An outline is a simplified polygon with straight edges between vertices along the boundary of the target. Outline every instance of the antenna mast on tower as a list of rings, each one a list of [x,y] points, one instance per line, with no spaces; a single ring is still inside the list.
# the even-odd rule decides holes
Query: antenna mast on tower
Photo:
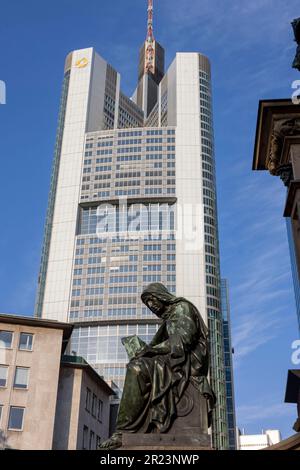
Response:
[[[154,43],[155,41],[153,31],[153,0],[148,0],[148,15],[147,30],[146,45],[145,72],[154,74],[155,68],[155,54]]]

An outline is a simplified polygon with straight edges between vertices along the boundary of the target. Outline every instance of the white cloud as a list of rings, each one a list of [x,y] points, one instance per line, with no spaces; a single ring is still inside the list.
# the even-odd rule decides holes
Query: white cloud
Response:
[[[290,301],[292,294],[292,286],[290,282],[289,260],[287,256],[287,249],[285,243],[273,245],[259,256],[259,250],[253,249],[253,258],[246,258],[246,265],[237,267],[239,282],[234,285],[231,291],[232,306],[235,313],[233,325],[233,342],[236,353],[236,365],[240,365],[242,359],[270,341],[281,335],[283,326],[295,317],[294,309],[289,310]]]
[[[253,422],[260,422],[263,426],[263,421],[270,419],[279,419],[283,417],[290,417],[292,423],[295,416],[295,407],[284,403],[271,403],[268,402],[260,404],[248,405],[237,406],[237,412],[238,420],[239,424],[243,426]]]
[[[225,209],[225,214],[221,211],[221,232],[223,236],[221,264],[226,266],[225,276],[229,274],[231,307],[232,313],[232,328],[233,344],[235,348],[235,367],[239,367],[245,358],[253,353],[263,346],[282,335],[282,329],[296,318],[295,310],[292,306],[293,296],[288,248],[285,223],[282,215],[285,196],[285,190],[282,183],[269,175],[251,174],[249,169],[239,161],[230,176],[222,176],[223,190],[226,195],[226,206],[223,201],[221,207]],[[232,181],[238,181],[237,186],[232,185]]]
[[[235,327],[233,333],[233,342],[235,350],[235,354],[234,359],[235,367],[239,367],[241,364],[241,359],[250,354],[268,342],[276,338],[280,332],[281,320],[278,314],[283,313],[283,309],[274,309],[271,313],[267,314],[263,311],[258,311],[254,305],[252,314],[243,315],[238,323]],[[252,300],[256,299],[255,295]]]
[[[259,43],[262,41],[270,43],[280,43],[281,39],[286,36],[290,21],[296,16],[299,7],[298,0],[289,0],[288,5],[285,1],[273,0],[242,0],[238,2],[230,0],[192,0],[166,0],[160,7],[167,18],[168,30],[174,30],[174,35],[178,35],[178,40],[189,41],[189,36],[183,36],[179,33],[188,29],[190,33],[197,32],[201,35],[203,44],[211,44],[215,46],[224,46],[219,50],[222,54],[235,49],[243,49],[247,46]],[[238,38],[234,41],[230,38]]]

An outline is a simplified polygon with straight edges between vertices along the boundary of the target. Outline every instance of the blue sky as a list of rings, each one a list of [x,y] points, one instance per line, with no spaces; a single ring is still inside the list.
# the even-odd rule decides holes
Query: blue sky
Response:
[[[222,275],[229,280],[230,288],[233,340],[235,348],[235,383],[238,424],[251,434],[269,428],[280,428],[284,436],[291,435],[296,413],[294,406],[283,404],[287,370],[291,367],[291,344],[298,336],[285,224],[282,216],[285,194],[282,183],[268,174],[251,172],[258,99],[291,97],[291,82],[300,78],[299,73],[291,69],[295,49],[290,21],[300,15],[299,0],[155,0],[155,36],[166,49],[168,65],[177,51],[198,51],[208,55],[212,62],[221,257]],[[0,153],[1,157],[0,188],[1,211],[0,264],[0,311],[32,315],[40,255],[65,55],[71,50],[92,46],[122,74],[122,89],[130,95],[136,84],[138,51],[146,32],[146,0],[85,0],[53,0],[47,3],[36,0],[1,0],[0,77],[7,84],[7,104],[0,107]]]

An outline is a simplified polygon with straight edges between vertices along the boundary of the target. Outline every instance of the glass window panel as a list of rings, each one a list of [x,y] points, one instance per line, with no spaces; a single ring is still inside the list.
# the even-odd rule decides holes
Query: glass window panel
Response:
[[[10,410],[9,420],[8,429],[13,430],[21,430],[23,429],[24,409],[25,408],[17,407],[11,407]]]
[[[88,427],[86,426],[84,426],[83,431],[83,450],[86,450],[87,449],[88,441]]]
[[[86,390],[86,411],[90,412],[91,408],[91,391],[88,387]]]
[[[20,336],[19,349],[21,350],[25,350],[32,351],[33,345],[33,334],[25,333],[21,333]]]
[[[14,384],[14,388],[25,389],[28,387],[29,370],[28,368],[16,367],[15,377]]]
[[[6,366],[0,366],[0,387],[6,387],[7,383],[8,367]]]
[[[96,416],[96,410],[97,402],[97,398],[95,394],[93,394],[92,405],[92,414],[95,418]]]
[[[92,450],[94,449],[94,439],[95,435],[93,431],[90,431],[90,436],[89,449]]]
[[[97,417],[100,422],[102,422],[102,417],[103,407],[103,403],[99,398],[98,403],[98,415]]]
[[[13,332],[1,330],[0,333],[0,348],[11,348],[12,346]]]

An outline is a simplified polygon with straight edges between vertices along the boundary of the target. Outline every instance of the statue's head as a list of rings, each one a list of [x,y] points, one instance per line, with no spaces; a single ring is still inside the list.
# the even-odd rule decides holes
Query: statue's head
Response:
[[[143,302],[153,313],[159,317],[161,317],[165,311],[168,305],[175,302],[173,301],[177,298],[171,294],[166,288],[163,284],[158,283],[154,283],[145,288],[141,297]]]
[[[163,312],[164,312],[165,308],[165,304],[155,296],[150,294],[144,297],[144,302],[151,311],[155,314],[160,317]]]

